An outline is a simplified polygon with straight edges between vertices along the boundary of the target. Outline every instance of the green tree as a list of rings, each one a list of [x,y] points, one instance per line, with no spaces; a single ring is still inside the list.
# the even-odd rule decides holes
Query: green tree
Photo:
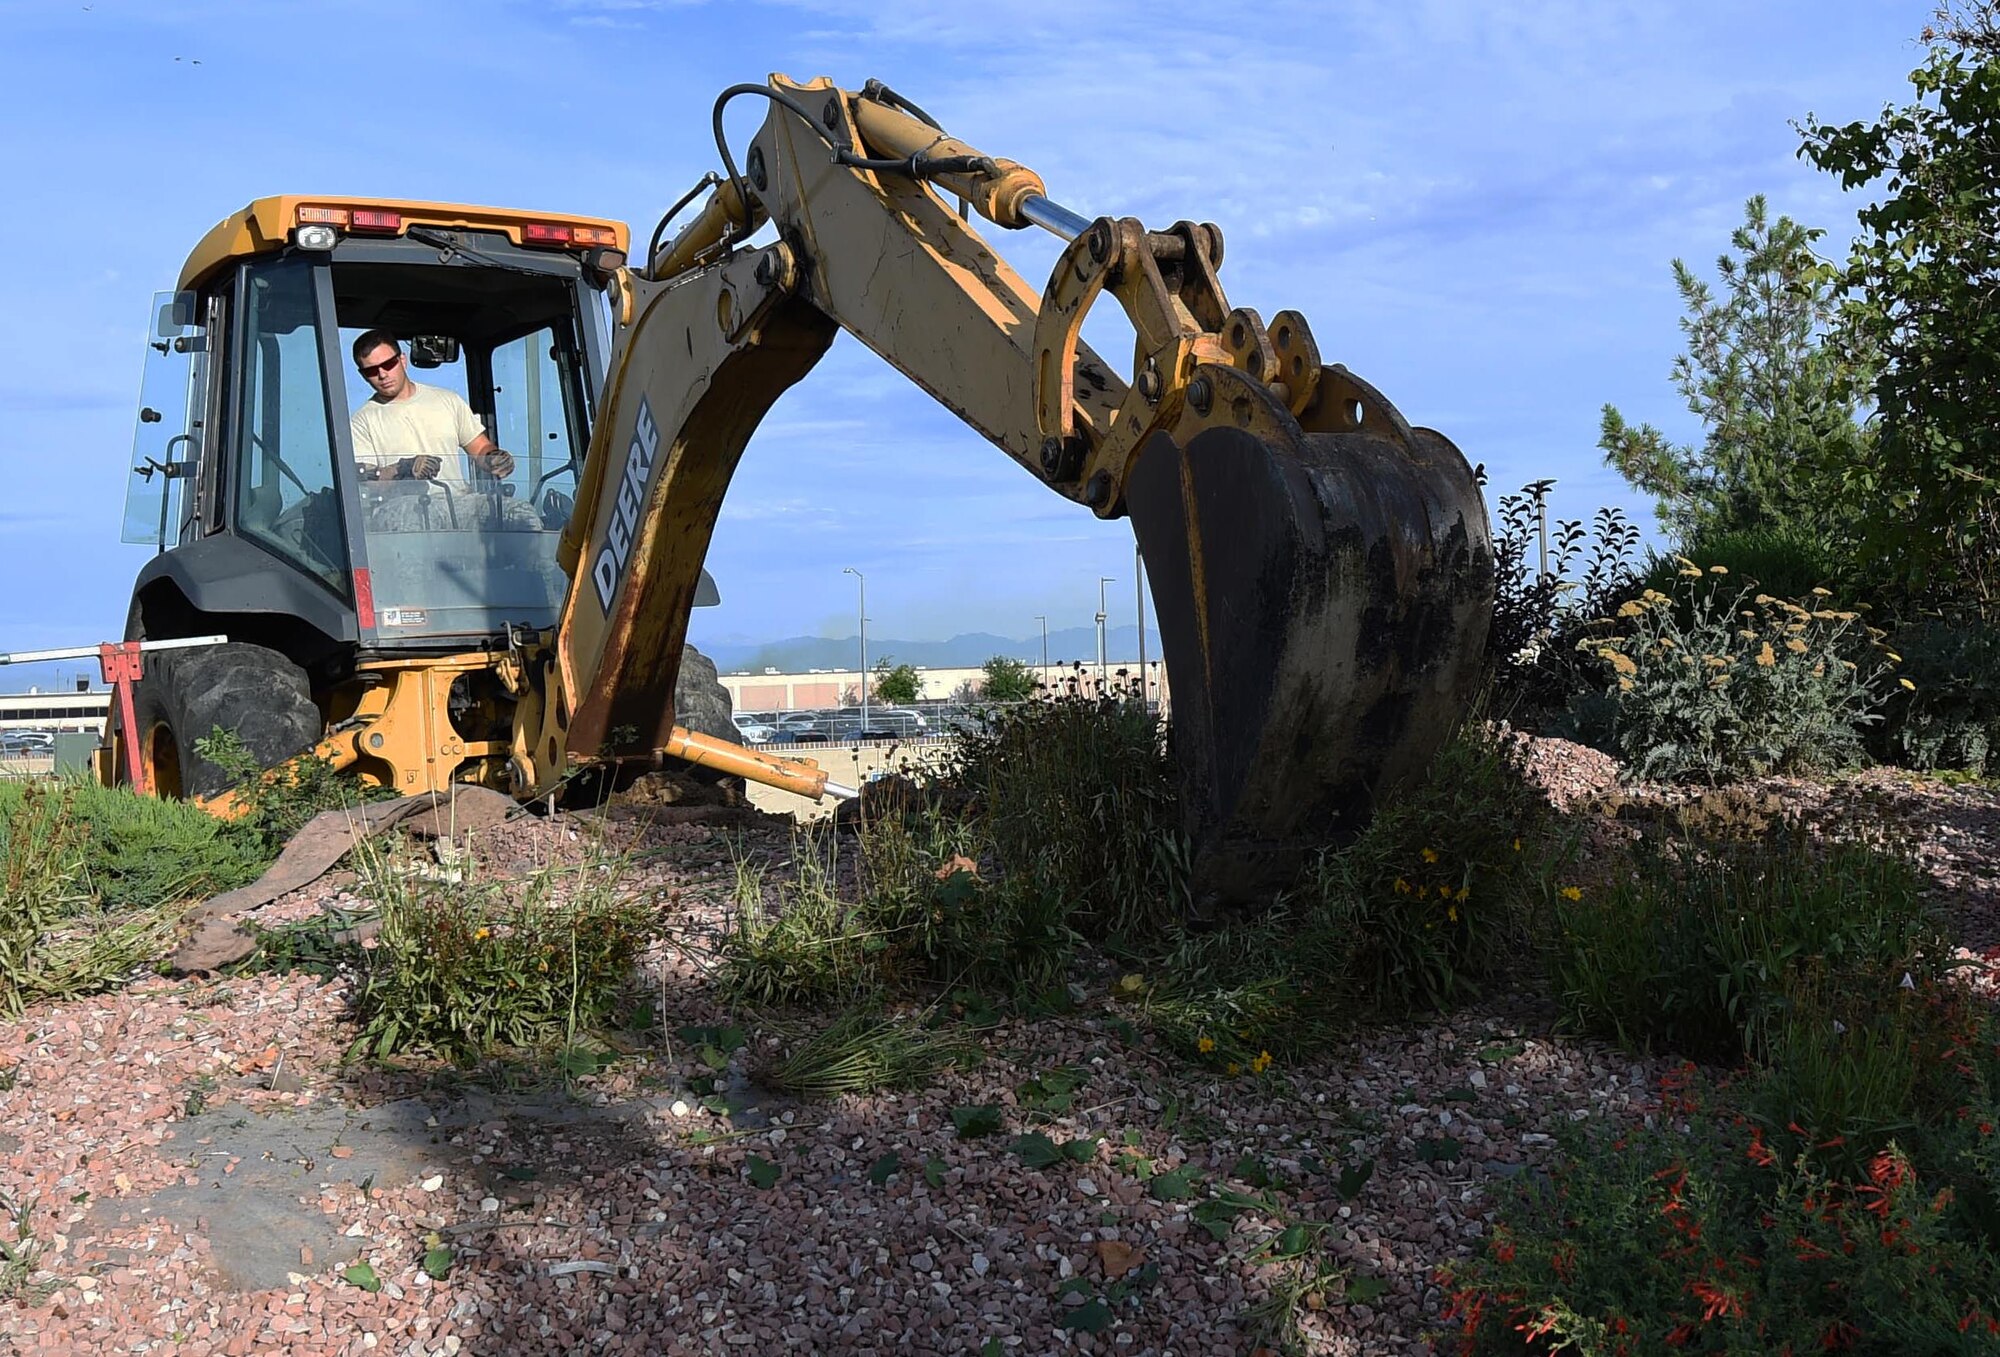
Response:
[[[908,663],[891,666],[888,657],[884,657],[875,665],[873,690],[875,699],[881,702],[895,704],[909,704],[920,699],[924,682],[914,667]]]
[[[1033,669],[1025,663],[1003,655],[996,655],[987,660],[982,667],[985,677],[981,692],[984,700],[996,702],[1022,701],[1034,697],[1039,682]]]
[[[1671,367],[1672,382],[1707,430],[1700,445],[1676,445],[1652,424],[1630,425],[1611,404],[1603,408],[1600,443],[1607,462],[1637,488],[1655,497],[1662,524],[1683,543],[1742,529],[1797,526],[1825,532],[1840,507],[1818,492],[1828,475],[1854,458],[1865,436],[1854,415],[1854,356],[1823,340],[1837,310],[1832,286],[1811,246],[1823,233],[1781,215],[1772,221],[1762,195],[1747,200],[1743,222],[1716,263],[1719,293],[1678,258],[1671,266],[1686,313],[1680,322],[1688,346]]]
[[[1923,606],[1969,605],[1988,613],[2000,599],[2000,311],[2000,154],[2000,29],[1993,0],[1939,13],[1939,25],[1923,30],[1929,56],[1909,77],[1916,99],[1903,107],[1886,107],[1878,121],[1837,126],[1806,119],[1801,154],[1850,189],[1879,184],[1881,197],[1857,213],[1861,232],[1843,269],[1830,270],[1843,298],[1841,340],[1849,352],[1880,356],[1869,388],[1876,410],[1876,438],[1844,478],[1845,497],[1861,509],[1862,546],[1907,603]]]

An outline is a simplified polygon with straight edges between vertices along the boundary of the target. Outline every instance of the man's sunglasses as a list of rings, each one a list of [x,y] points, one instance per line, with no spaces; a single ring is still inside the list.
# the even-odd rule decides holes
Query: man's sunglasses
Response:
[[[396,354],[389,359],[374,365],[358,365],[359,372],[365,378],[372,378],[380,374],[393,370],[402,360],[402,354]]]

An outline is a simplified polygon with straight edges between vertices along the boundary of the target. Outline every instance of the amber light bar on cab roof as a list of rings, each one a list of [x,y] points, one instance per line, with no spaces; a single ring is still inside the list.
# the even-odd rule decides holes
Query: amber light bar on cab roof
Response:
[[[405,221],[399,212],[369,208],[302,205],[296,209],[294,240],[304,248],[331,249],[342,230],[356,234],[394,235],[402,233]],[[517,223],[521,245],[548,248],[617,247],[617,233],[613,228],[527,220]]]

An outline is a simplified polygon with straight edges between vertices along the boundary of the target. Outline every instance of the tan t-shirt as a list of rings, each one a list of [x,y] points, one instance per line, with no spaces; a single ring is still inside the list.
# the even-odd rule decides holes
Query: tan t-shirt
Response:
[[[389,402],[371,396],[351,417],[351,436],[356,460],[363,466],[388,469],[404,458],[419,455],[436,456],[442,465],[437,478],[455,492],[470,488],[469,460],[461,450],[486,432],[465,400],[450,390],[412,382],[409,396]]]

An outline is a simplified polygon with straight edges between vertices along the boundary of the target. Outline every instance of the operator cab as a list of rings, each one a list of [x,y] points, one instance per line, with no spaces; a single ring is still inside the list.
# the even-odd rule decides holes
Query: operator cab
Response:
[[[614,222],[437,205],[291,197],[260,200],[212,229],[186,264],[179,289],[156,300],[123,538],[161,548],[138,582],[135,625],[157,635],[191,626],[256,636],[311,665],[311,652],[366,657],[496,648],[512,627],[554,626],[568,584],[556,548],[571,512],[607,359],[602,289],[624,260],[626,228]],[[459,453],[426,478],[374,478],[357,459],[349,421],[373,395],[351,352],[356,338],[378,328],[397,335],[409,378],[456,395],[513,465],[499,477]]]

